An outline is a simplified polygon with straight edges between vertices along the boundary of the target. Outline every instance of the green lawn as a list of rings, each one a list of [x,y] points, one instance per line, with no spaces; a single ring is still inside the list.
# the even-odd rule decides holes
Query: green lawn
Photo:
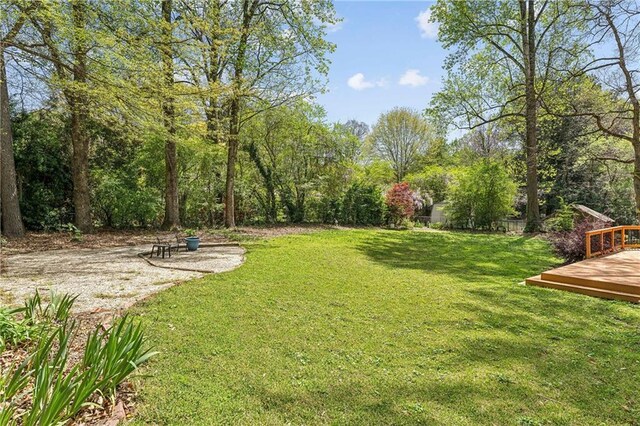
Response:
[[[587,425],[640,424],[640,310],[636,306],[557,291],[519,285],[526,278],[557,263],[545,242],[534,238],[460,233],[356,230],[323,232],[248,243],[247,264],[235,271],[192,281],[164,292],[133,310],[144,319],[152,343],[162,353],[146,367],[136,421],[140,424],[302,424]]]

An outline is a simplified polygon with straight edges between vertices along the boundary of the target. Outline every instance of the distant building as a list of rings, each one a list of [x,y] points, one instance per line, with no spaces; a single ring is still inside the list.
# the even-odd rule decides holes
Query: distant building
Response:
[[[586,220],[602,222],[609,226],[613,225],[615,220],[609,217],[590,208],[580,204],[572,204],[571,207],[575,211],[574,220],[577,221],[582,221]]]
[[[431,216],[430,219],[431,223],[441,223],[445,224],[447,221],[444,209],[448,202],[444,201],[446,202],[441,202],[433,204],[431,212]]]
[[[615,220],[586,206],[579,204],[571,204],[569,207],[573,210],[574,214],[574,224],[587,220],[591,222],[601,222],[605,224],[605,226],[611,226],[614,224]],[[545,221],[556,217],[556,211],[554,213],[546,217]]]

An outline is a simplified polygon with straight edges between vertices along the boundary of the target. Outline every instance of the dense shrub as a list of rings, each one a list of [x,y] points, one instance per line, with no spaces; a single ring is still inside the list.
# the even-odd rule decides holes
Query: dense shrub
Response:
[[[130,178],[126,178],[114,173],[108,173],[101,171],[96,171],[93,176],[97,186],[94,191],[94,216],[104,225],[116,228],[122,228],[134,226],[146,226],[156,223],[162,209],[162,200],[159,193],[155,190],[146,186],[142,178],[132,182]]]
[[[65,130],[64,118],[54,113],[38,112],[16,115],[12,123],[14,135],[15,161],[20,193],[20,204],[24,222],[28,228],[48,231],[57,229],[61,225],[73,220],[72,196],[72,185],[70,151]]]
[[[381,192],[376,186],[357,183],[351,185],[342,198],[340,215],[339,219],[340,223],[351,225],[363,225],[378,226],[382,224],[384,218],[385,206]]]
[[[412,188],[418,188],[424,193],[429,194],[432,202],[437,203],[444,201],[447,197],[448,188],[450,179],[450,172],[442,166],[434,166],[426,166],[421,172],[409,175],[407,179]]]
[[[571,206],[565,203],[563,199],[560,202],[560,206],[552,218],[549,218],[546,222],[546,227],[547,231],[554,232],[563,232],[571,231],[574,227],[574,211]]]
[[[607,227],[603,222],[586,220],[579,223],[570,231],[560,231],[552,233],[549,238],[557,254],[567,262],[571,263],[582,260],[586,257],[586,237],[585,233],[592,230]],[[592,247],[592,251],[599,251],[599,239]],[[604,242],[606,248],[609,244],[608,237],[605,237]]]
[[[516,186],[505,170],[503,165],[495,161],[483,160],[475,165],[458,171],[449,192],[449,203],[446,208],[447,219],[456,227],[469,227],[473,229],[495,229],[495,222],[514,213],[513,205],[516,193]]]
[[[385,201],[389,218],[389,222],[397,226],[401,224],[403,221],[412,217],[415,211],[415,196],[407,182],[396,183],[387,193]]]
[[[311,206],[310,211],[315,212],[317,218],[323,223],[333,224],[341,222],[342,202],[342,197],[328,196],[322,196],[317,204]]]

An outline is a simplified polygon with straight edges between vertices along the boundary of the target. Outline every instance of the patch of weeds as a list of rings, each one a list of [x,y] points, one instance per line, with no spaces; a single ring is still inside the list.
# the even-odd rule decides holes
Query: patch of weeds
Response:
[[[499,383],[504,385],[508,385],[516,383],[510,377],[502,373],[496,373],[498,374],[493,374],[492,377],[494,379]]]
[[[31,324],[27,321],[16,318],[16,314],[19,310],[2,308],[0,311],[0,351],[4,351],[8,347],[14,347],[30,340],[37,335],[40,329],[37,325]]]
[[[520,417],[517,421],[517,425],[520,426],[542,426],[542,422],[540,422],[531,418],[527,417]]]
[[[8,347],[15,347],[37,339],[45,330],[59,324],[66,322],[70,315],[70,310],[76,298],[66,295],[62,295],[50,294],[48,303],[44,304],[43,299],[37,290],[35,295],[26,300],[23,307],[11,309],[4,308],[0,308],[0,351]]]
[[[102,293],[97,293],[93,295],[95,296],[93,297],[100,299],[113,299],[118,297],[118,296],[114,294]]]
[[[69,235],[70,239],[70,241],[75,242],[83,242],[84,240],[84,236],[82,232],[75,225],[71,223],[66,223],[68,224],[62,225],[60,226],[60,230],[61,232],[65,232]]]
[[[403,412],[406,414],[410,415],[421,414],[425,412],[425,407],[419,402],[415,402],[411,403],[408,403],[403,405]]]

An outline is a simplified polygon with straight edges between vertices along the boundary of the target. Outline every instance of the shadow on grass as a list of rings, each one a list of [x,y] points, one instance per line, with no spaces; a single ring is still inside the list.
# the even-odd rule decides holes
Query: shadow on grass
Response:
[[[640,399],[636,379],[640,373],[640,323],[638,311],[625,305],[551,290],[514,285],[556,263],[543,240],[532,238],[477,234],[373,231],[306,236],[251,244],[249,260],[244,267],[214,286],[205,285],[177,288],[160,307],[156,339],[175,342],[175,349],[164,343],[165,353],[176,352],[176,358],[161,369],[166,384],[181,378],[194,390],[187,403],[173,402],[185,414],[198,418],[204,412],[230,420],[245,419],[247,424],[633,424]],[[153,389],[167,401],[174,401],[173,386],[157,386]],[[214,398],[220,388],[234,395],[235,405]],[[375,282],[381,268],[372,268],[372,262],[390,270],[382,280]],[[180,332],[180,340],[164,324],[167,316]],[[305,287],[299,283],[320,281],[319,285]]]
[[[521,280],[538,273],[554,264],[553,256],[545,252],[545,242],[531,237],[508,237],[503,235],[437,232],[379,232],[362,242],[358,247],[368,258],[378,263],[394,268],[421,270],[431,273],[451,275],[467,281],[476,281],[488,278],[508,278]]]

